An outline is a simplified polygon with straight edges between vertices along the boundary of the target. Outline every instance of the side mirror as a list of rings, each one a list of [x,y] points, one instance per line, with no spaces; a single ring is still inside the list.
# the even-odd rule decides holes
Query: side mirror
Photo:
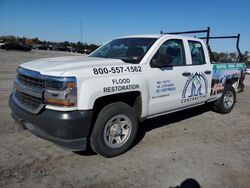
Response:
[[[166,67],[171,66],[172,58],[172,56],[168,54],[159,54],[159,57],[156,59],[152,59],[150,63],[152,67]]]

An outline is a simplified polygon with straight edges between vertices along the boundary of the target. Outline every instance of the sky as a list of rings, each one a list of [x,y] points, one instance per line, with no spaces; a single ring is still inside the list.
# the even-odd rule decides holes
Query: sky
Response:
[[[187,0],[189,1],[181,0],[111,0],[50,0],[0,0],[0,35],[15,35],[21,37],[33,38],[37,36],[40,40],[59,41],[69,41],[74,42],[81,41],[80,26],[80,20],[82,20],[82,38],[83,42],[101,44],[109,40],[120,36],[138,34],[158,34],[161,30],[169,32],[176,31],[182,31],[200,29],[204,29],[211,26],[211,35],[215,36],[224,35],[232,35],[241,34],[240,47],[242,51],[250,51],[250,0]],[[235,46],[235,40],[222,40],[210,43],[213,51],[218,51],[231,52],[236,51]]]

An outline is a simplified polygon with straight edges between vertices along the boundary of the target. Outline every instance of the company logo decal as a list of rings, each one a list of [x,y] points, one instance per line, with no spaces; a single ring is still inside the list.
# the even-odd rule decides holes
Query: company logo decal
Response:
[[[181,103],[184,103],[196,100],[207,97],[208,89],[208,82],[205,74],[203,73],[194,73],[196,74],[191,74],[191,75],[188,79],[184,87],[182,94],[182,98]]]

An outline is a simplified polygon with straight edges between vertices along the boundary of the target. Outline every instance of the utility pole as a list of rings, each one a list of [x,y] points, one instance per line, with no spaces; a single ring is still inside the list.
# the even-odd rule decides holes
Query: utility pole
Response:
[[[80,32],[81,38],[81,42],[83,45],[82,36],[82,20],[80,18]]]

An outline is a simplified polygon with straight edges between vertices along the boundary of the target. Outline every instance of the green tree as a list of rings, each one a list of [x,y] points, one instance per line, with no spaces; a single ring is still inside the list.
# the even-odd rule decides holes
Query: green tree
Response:
[[[33,40],[32,38],[33,43],[36,44],[40,44],[41,42],[36,36]]]
[[[228,61],[228,54],[223,52],[222,52],[218,54],[218,61],[223,62]]]
[[[249,54],[248,56],[249,52],[247,51],[246,51],[242,54],[242,58],[243,62],[247,63],[248,62]]]
[[[229,53],[229,60],[232,61],[236,61],[237,60],[237,56],[236,53]]]
[[[61,44],[64,46],[70,46],[70,45],[69,41],[65,41]]]
[[[94,44],[90,44],[88,48],[89,49],[92,51],[93,51],[99,47],[100,46],[98,46]]]

